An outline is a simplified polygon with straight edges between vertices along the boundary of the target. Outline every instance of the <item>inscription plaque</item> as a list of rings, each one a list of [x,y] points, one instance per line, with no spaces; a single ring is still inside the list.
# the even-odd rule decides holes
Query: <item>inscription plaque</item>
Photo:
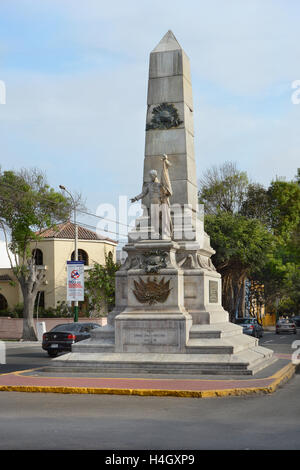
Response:
[[[209,280],[209,303],[218,303],[218,283],[217,281],[213,281]]]
[[[144,345],[168,345],[172,344],[177,341],[177,334],[176,330],[171,329],[167,332],[158,330],[159,329],[151,330],[144,330],[138,329],[132,332],[131,330],[128,338],[126,342],[127,344]]]

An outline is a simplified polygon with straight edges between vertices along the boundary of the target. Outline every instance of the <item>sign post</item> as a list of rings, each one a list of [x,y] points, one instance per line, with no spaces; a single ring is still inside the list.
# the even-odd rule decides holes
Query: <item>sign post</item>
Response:
[[[84,261],[67,261],[67,301],[74,301],[78,305],[78,301],[84,301]],[[75,309],[74,322],[78,322],[78,307]]]

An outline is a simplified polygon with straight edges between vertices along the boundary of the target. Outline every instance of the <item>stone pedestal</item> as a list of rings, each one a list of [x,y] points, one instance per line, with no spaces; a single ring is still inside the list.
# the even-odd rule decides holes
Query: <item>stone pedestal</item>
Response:
[[[192,323],[192,319],[184,307],[184,275],[181,269],[176,264],[176,251],[179,247],[175,242],[158,240],[159,241],[139,242],[131,250],[135,255],[136,265],[127,271],[128,298],[126,308],[115,318],[115,330],[116,336],[115,347],[117,352],[137,352],[141,353],[150,352],[184,353]]]

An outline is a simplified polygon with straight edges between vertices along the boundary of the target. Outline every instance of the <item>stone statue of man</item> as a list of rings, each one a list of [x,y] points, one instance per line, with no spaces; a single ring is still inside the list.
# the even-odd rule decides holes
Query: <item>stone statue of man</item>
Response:
[[[132,203],[141,199],[148,195],[149,197],[149,202],[147,206],[149,217],[150,215],[151,227],[154,231],[153,238],[171,239],[172,230],[172,222],[170,212],[170,203],[169,199],[172,194],[172,189],[169,177],[168,169],[171,165],[166,154],[164,154],[162,159],[163,165],[161,176],[161,182],[159,182],[157,171],[153,169],[149,171],[151,181],[145,185],[143,191],[138,195],[130,200]]]

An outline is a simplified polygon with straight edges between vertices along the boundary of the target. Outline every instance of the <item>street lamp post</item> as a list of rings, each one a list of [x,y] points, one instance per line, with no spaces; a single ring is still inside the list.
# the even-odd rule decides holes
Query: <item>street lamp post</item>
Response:
[[[76,217],[76,206],[75,201],[72,195],[63,185],[59,185],[59,188],[63,190],[67,193],[69,194],[73,203],[74,219],[75,233],[75,237],[74,241],[75,245],[75,251],[74,255],[75,259],[74,261],[78,261],[78,229]],[[78,300],[74,301],[74,322],[78,322]]]

